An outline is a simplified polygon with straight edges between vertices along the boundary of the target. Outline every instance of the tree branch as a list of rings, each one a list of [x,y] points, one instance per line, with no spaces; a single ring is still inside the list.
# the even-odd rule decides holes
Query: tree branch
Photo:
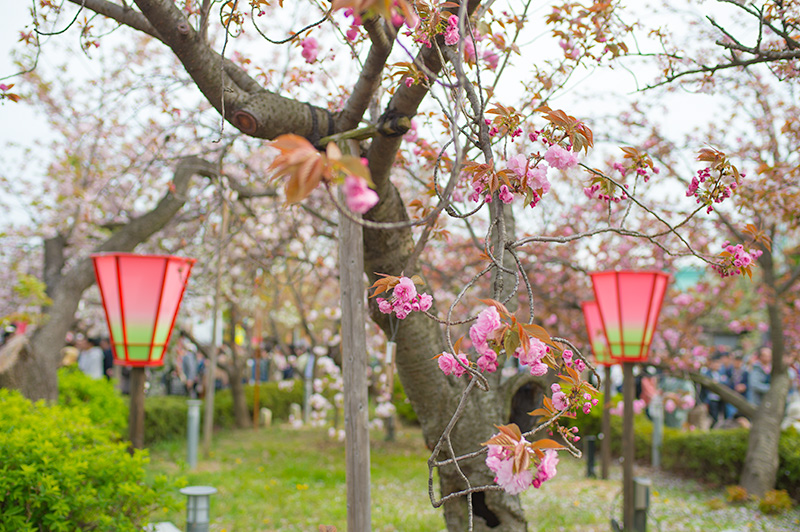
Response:
[[[730,404],[736,408],[739,413],[752,420],[757,411],[757,407],[748,401],[740,394],[729,387],[697,372],[685,371],[678,371],[664,364],[649,364],[652,366],[674,375],[689,379],[698,384],[719,395],[723,401]]]

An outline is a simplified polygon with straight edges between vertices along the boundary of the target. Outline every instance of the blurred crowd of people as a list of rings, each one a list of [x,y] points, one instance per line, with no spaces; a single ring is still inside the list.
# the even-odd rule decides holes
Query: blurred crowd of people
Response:
[[[713,387],[696,384],[690,380],[657,371],[651,367],[636,376],[636,395],[639,408],[646,409],[648,416],[652,418],[654,408],[662,407],[666,426],[691,429],[724,428],[739,426],[749,426],[747,419],[742,416],[734,405],[725,401]],[[771,347],[763,346],[748,356],[742,352],[719,346],[700,370],[701,374],[712,382],[726,386],[742,395],[748,401],[756,406],[760,405],[771,386],[772,352]],[[800,361],[794,353],[783,358],[789,376],[790,386],[787,398],[787,423],[800,422]],[[614,366],[610,375],[615,390],[621,391],[621,370],[616,371]],[[797,419],[790,419],[794,415]]]

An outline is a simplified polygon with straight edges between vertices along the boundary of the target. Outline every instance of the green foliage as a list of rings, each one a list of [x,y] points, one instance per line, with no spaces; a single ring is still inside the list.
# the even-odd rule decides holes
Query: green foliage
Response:
[[[394,390],[392,402],[401,421],[402,422],[407,425],[419,425],[419,421],[417,415],[406,394],[399,378],[395,374],[394,385]]]
[[[127,443],[119,442],[110,428],[94,425],[85,408],[72,408],[60,405],[49,406],[42,402],[32,403],[17,392],[0,388],[0,524],[0,530],[19,532],[94,530],[101,531],[140,531],[148,516],[155,508],[174,505],[178,502],[169,496],[176,488],[163,474],[146,481],[145,465],[150,461],[146,452],[127,453]]]
[[[113,383],[105,379],[95,380],[82,373],[76,366],[60,368],[58,373],[59,391],[58,404],[73,408],[84,408],[87,415],[94,424],[108,428],[121,439],[126,436],[128,411],[127,401],[114,388]]]
[[[794,502],[789,495],[786,490],[771,490],[766,493],[763,498],[759,501],[758,506],[760,511],[765,514],[779,514],[791,508]]]
[[[185,396],[154,396],[145,398],[145,441],[148,445],[160,441],[186,437],[188,404]],[[292,390],[281,390],[278,386],[279,382],[269,382],[260,384],[259,399],[259,408],[269,408],[273,413],[273,420],[287,420],[289,415],[289,405],[293,403],[303,404],[303,383],[295,380]],[[228,388],[215,393],[214,410],[214,425],[218,428],[232,428],[235,423],[232,394]],[[250,415],[252,416],[254,391],[252,386],[244,386]],[[201,416],[205,412],[203,408]]]
[[[3,321],[22,321],[30,323],[37,323],[42,320],[43,315],[37,310],[52,304],[52,300],[46,295],[46,284],[34,276],[22,273],[17,277],[17,283],[13,288],[14,300],[12,307],[22,309],[10,315],[2,316]]]

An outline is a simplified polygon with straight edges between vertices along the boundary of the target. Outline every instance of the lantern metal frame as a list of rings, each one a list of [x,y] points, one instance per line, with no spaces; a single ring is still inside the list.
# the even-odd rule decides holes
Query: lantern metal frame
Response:
[[[670,278],[668,274],[658,271],[608,271],[590,273],[595,297],[599,310],[611,360],[615,362],[642,362],[647,360],[651,343]],[[633,292],[637,293],[635,297],[627,297]]]
[[[109,330],[115,364],[136,367],[163,366],[165,352],[173,331],[178,312],[181,305],[191,271],[196,259],[169,255],[122,253],[99,253],[91,256]],[[133,341],[131,336],[142,336],[141,331],[137,334],[130,331],[134,327],[133,316],[138,309],[131,311],[130,300],[127,312],[125,298],[134,296],[136,286],[125,280],[125,269],[130,267],[137,261],[149,261],[152,268],[152,260],[163,260],[159,278],[151,281],[159,284],[159,289],[150,291],[151,300],[146,302],[154,304],[152,321],[148,323],[152,329],[149,333],[149,342]],[[132,352],[143,352],[142,348],[147,348],[147,357],[131,356]],[[112,272],[108,272],[108,265],[102,264],[109,260],[113,260]],[[113,276],[107,275],[113,272]]]

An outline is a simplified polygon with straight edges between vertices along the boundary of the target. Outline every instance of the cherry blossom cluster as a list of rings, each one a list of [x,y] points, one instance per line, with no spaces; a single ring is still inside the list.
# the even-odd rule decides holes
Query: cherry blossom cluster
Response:
[[[551,388],[552,395],[551,399],[555,408],[560,411],[571,408],[573,412],[580,406],[584,414],[589,414],[593,406],[598,403],[598,399],[592,397],[590,393],[581,390],[581,388],[573,388],[567,393],[562,390],[561,385],[557,383],[552,383]]]
[[[380,312],[387,314],[393,314],[399,319],[404,319],[412,312],[423,312],[429,310],[432,304],[432,296],[426,293],[419,294],[416,288],[414,281],[410,278],[402,276],[394,287],[390,298],[381,298],[377,300]]]
[[[705,168],[698,171],[692,179],[686,193],[686,197],[695,197],[698,204],[703,204],[707,206],[707,213],[713,212],[713,203],[720,203],[731,196],[739,185],[736,180],[732,180],[727,184],[722,181],[726,174],[722,173],[715,179],[712,175],[711,168]],[[740,178],[744,178],[747,174],[740,174]]]
[[[299,41],[302,49],[301,55],[305,59],[306,63],[312,64],[316,62],[319,48],[318,43],[315,38],[311,37]]]
[[[637,399],[632,402],[633,410],[634,414],[639,414],[645,410],[646,402],[641,399]],[[612,415],[618,416],[622,416],[624,412],[624,401],[620,401],[617,405],[613,407],[609,410]]]
[[[559,145],[555,144],[548,148],[543,157],[534,157],[530,159],[522,154],[510,158],[507,163],[506,169],[500,172],[504,178],[504,184],[500,185],[498,191],[498,197],[505,204],[511,203],[517,196],[525,198],[525,203],[534,208],[551,188],[547,175],[549,168],[564,170],[577,166],[578,159],[575,153]],[[489,181],[493,177],[487,174],[478,174],[472,181],[473,193],[469,196],[472,201],[477,202],[482,199],[488,202],[492,201],[491,187]]]
[[[546,481],[555,477],[557,473],[558,455],[554,449],[541,450],[535,447],[535,443],[528,442],[522,435],[515,423],[507,426],[499,427],[501,431],[484,444],[488,449],[488,454],[485,462],[488,468],[495,473],[494,481],[511,495],[518,495],[530,487],[539,488]]]
[[[722,278],[737,275],[742,275],[750,272],[751,265],[764,253],[759,249],[746,251],[741,243],[734,246],[726,243],[723,247],[723,251],[720,255],[722,261],[718,264],[713,264],[712,267]]]
[[[476,44],[484,40],[485,36],[481,34],[476,30],[472,30],[472,35],[465,38],[463,46],[465,60],[468,64],[473,65],[477,63],[478,57],[483,60],[486,67],[490,70],[494,71],[498,66],[500,57],[496,50],[486,49],[480,52],[476,49]]]

